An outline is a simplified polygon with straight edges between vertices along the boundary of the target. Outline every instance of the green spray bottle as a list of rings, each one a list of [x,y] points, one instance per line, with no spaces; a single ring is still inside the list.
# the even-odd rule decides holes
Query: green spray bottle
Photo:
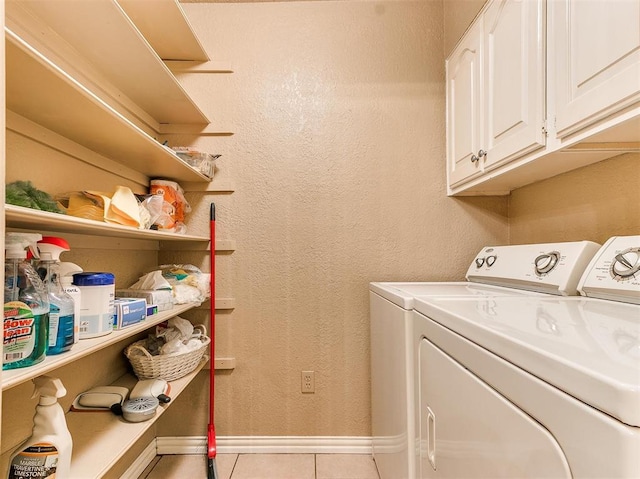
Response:
[[[3,370],[25,367],[39,363],[45,358],[48,340],[49,302],[47,292],[43,283],[35,270],[26,259],[26,248],[30,248],[33,254],[37,256],[36,243],[42,238],[40,234],[7,232],[5,240],[4,317],[3,355]]]

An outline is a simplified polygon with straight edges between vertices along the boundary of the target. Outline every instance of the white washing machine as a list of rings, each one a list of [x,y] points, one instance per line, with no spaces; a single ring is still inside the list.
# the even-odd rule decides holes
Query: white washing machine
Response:
[[[416,478],[640,478],[640,303],[640,236],[611,238],[593,258],[579,284],[580,293],[594,297],[566,297],[538,296],[475,298],[415,298],[412,319],[413,355],[415,388]]]
[[[370,283],[372,398],[372,422],[373,452],[381,479],[412,479],[418,476],[419,446],[415,404],[416,378],[414,363],[414,335],[411,325],[415,297],[462,298],[486,298],[522,296],[545,296],[540,291],[557,295],[576,295],[578,282],[582,272],[600,246],[590,241],[554,244],[501,246],[483,248],[468,269],[466,282],[399,283]]]

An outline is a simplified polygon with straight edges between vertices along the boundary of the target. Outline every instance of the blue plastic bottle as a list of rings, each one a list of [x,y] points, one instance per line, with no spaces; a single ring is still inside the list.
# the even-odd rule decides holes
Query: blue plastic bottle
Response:
[[[26,259],[26,248],[30,246],[34,248],[37,241],[42,238],[40,234],[17,233],[6,233],[5,245],[4,319],[3,354],[3,370],[20,368],[30,366],[38,363],[45,359],[48,337],[49,301],[44,285],[34,269]]]
[[[44,237],[37,243],[40,256],[36,269],[46,288],[50,304],[49,325],[49,336],[47,354],[54,355],[70,350],[74,343],[74,322],[75,318],[74,309],[74,300],[63,288],[60,277],[59,257],[62,252],[69,251],[69,245],[64,239],[55,237]]]

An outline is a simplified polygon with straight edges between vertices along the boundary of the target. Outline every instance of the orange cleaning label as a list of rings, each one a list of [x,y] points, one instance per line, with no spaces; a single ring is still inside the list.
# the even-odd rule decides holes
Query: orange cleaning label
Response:
[[[10,466],[9,479],[55,479],[59,457],[57,448],[53,445],[48,443],[37,443],[25,449],[13,458]]]

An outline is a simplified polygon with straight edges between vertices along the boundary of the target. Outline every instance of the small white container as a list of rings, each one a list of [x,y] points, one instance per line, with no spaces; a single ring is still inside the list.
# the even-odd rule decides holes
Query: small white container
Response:
[[[113,273],[97,272],[84,272],[73,275],[73,284],[79,287],[81,294],[80,325],[80,339],[86,339],[105,335],[111,333],[113,329],[114,302],[115,296],[115,279]]]

